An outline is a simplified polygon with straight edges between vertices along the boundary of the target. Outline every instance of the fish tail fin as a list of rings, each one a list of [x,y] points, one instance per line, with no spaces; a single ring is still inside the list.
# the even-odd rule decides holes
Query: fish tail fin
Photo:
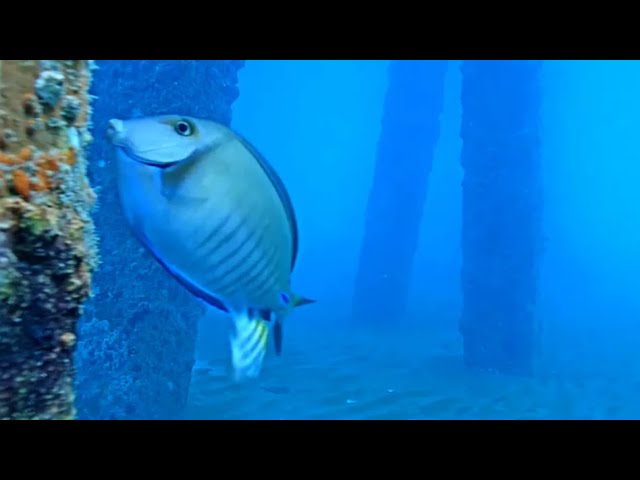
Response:
[[[257,378],[261,370],[267,350],[268,328],[265,322],[256,314],[250,314],[246,311],[232,314],[234,330],[230,336],[230,340],[232,364],[235,381]]]

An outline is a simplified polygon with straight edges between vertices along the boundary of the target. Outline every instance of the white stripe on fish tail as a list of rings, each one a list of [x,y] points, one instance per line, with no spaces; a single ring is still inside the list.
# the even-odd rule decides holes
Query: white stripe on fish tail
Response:
[[[267,350],[268,327],[265,321],[258,317],[250,317],[246,311],[233,314],[234,331],[230,337],[232,364],[234,372],[234,376],[237,381],[249,378],[256,378],[260,373]]]

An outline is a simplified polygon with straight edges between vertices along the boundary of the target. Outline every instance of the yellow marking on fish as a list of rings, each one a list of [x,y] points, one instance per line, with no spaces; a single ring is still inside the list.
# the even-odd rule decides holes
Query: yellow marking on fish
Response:
[[[262,345],[262,349],[265,350],[267,349],[268,332],[268,328],[266,324],[265,323],[261,321],[260,325],[261,329],[260,334],[261,338],[260,339]]]
[[[258,318],[250,318],[245,311],[234,318],[235,328],[235,333],[230,337],[232,354],[232,359],[236,380],[257,377],[262,367],[262,364],[267,351],[268,339],[268,328],[265,322]]]

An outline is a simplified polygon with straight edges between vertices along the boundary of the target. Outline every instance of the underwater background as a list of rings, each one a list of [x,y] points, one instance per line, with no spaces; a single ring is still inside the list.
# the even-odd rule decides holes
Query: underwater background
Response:
[[[640,71],[639,61],[364,60],[96,60],[90,84],[92,139],[86,151],[86,175],[95,195],[90,235],[95,235],[99,257],[77,325],[74,355],[73,403],[80,419],[640,419],[639,299],[636,275],[640,268],[640,143],[637,135]],[[109,120],[164,114],[186,115],[218,121],[248,138],[275,168],[286,186],[296,211],[300,244],[292,281],[295,291],[317,302],[297,309],[285,320],[283,354],[276,357],[271,344],[259,379],[238,384],[230,379],[228,318],[194,298],[151,257],[126,226],[118,199],[113,152],[105,134]],[[7,373],[0,380],[0,404],[6,397]],[[0,261],[6,248],[0,221]],[[39,344],[51,342],[39,329]],[[49,63],[41,70],[56,71]]]
[[[218,324],[202,320],[197,359],[203,368],[194,375],[187,414],[195,418],[442,419],[639,419],[640,363],[638,359],[640,303],[635,276],[640,267],[640,166],[640,145],[636,131],[640,97],[635,86],[640,78],[640,61],[547,61],[539,63],[531,92],[521,92],[519,70],[505,62],[481,62],[487,77],[502,76],[502,86],[465,87],[465,63],[450,61],[444,68],[441,93],[421,77],[419,84],[432,96],[403,102],[396,113],[403,128],[392,137],[389,157],[411,155],[406,146],[422,154],[417,161],[427,163],[432,158],[409,278],[405,311],[395,315],[379,305],[398,303],[396,290],[378,292],[368,318],[352,318],[358,265],[376,159],[381,160],[381,126],[391,130],[391,118],[384,123],[385,98],[391,95],[389,62],[251,62],[239,73],[241,94],[234,106],[234,125],[252,137],[278,167],[291,191],[300,216],[302,247],[296,279],[302,290],[318,297],[319,304],[298,310],[288,323],[284,357],[268,362],[260,386],[249,389],[227,386],[218,369],[225,362]],[[477,220],[495,224],[497,240],[478,247],[479,254],[491,256],[489,264],[478,267],[478,282],[489,281],[512,256],[531,255],[525,246],[535,234],[542,236],[531,267],[511,269],[506,292],[490,300],[495,311],[515,300],[509,289],[524,288],[517,276],[534,277],[532,316],[538,326],[535,371],[525,375],[479,371],[465,366],[460,321],[464,310],[463,261],[474,262],[469,249],[463,259],[463,222],[470,230],[472,206],[463,207],[465,172],[461,164],[465,131],[462,119],[466,101],[466,111],[490,117],[505,108],[514,123],[494,121],[483,134],[514,138],[524,129],[537,130],[537,138],[523,140],[538,147],[539,162],[527,162],[521,150],[506,150],[516,168],[502,178],[490,161],[480,167],[486,186],[473,201],[490,203]],[[518,206],[490,198],[500,182],[531,195],[540,187],[540,198],[526,205],[540,215],[526,225],[504,210]],[[407,212],[415,214],[409,204],[394,209],[395,223],[375,239],[393,264],[405,244],[397,235],[406,233]],[[417,128],[406,117],[429,114],[439,119],[439,133],[427,148],[415,136],[430,136],[428,120]],[[421,182],[406,171],[400,185],[383,178],[380,196],[404,189],[411,191]],[[514,125],[519,114],[531,117],[525,129]],[[418,74],[407,70],[406,95]],[[436,77],[443,66],[433,65],[427,74]],[[265,126],[286,125],[278,135]],[[487,324],[484,336],[501,335]],[[484,105],[463,94],[484,96]],[[437,95],[441,95],[442,112],[437,112]],[[495,256],[495,248],[504,250],[505,257]],[[367,302],[366,294],[354,301]]]

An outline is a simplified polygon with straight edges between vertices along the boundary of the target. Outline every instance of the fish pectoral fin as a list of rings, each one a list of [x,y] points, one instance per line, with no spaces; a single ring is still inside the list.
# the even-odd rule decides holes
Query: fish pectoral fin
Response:
[[[234,375],[236,381],[257,378],[261,370],[267,350],[268,340],[268,327],[265,321],[258,315],[250,315],[247,311],[232,314],[232,319],[234,326],[234,330],[230,336],[231,353],[231,357]]]

